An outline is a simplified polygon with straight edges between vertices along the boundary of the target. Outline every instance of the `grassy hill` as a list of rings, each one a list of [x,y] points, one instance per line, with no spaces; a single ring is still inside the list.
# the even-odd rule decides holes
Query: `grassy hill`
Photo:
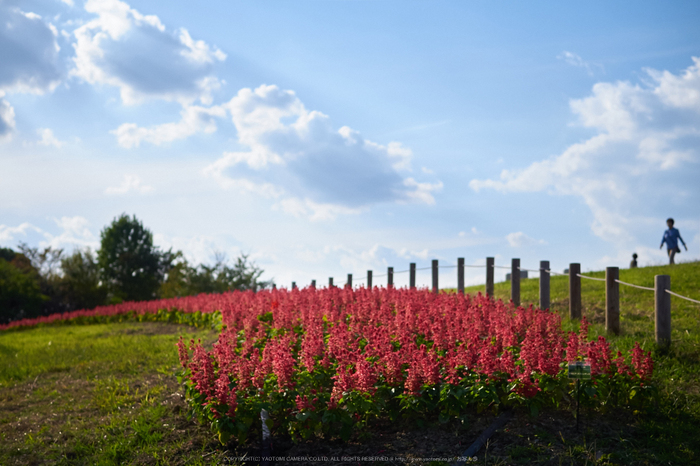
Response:
[[[653,340],[654,318],[654,292],[620,285],[620,320],[623,340],[630,336],[639,341]],[[700,301],[700,262],[691,262],[668,266],[657,266],[632,269],[620,269],[619,280],[642,286],[654,287],[654,275],[669,275],[671,279],[671,291]],[[700,305],[672,296],[672,339],[676,342],[689,342],[700,334]],[[603,335],[605,319],[605,282],[581,279],[583,314],[594,325],[591,329]],[[568,276],[553,276],[550,281],[551,295],[551,310],[560,313],[567,327],[569,301],[568,296]],[[539,298],[539,278],[521,279],[521,301],[524,306],[532,304],[537,306]],[[494,294],[496,299],[510,301],[510,282],[495,283]],[[466,293],[484,292],[484,286],[474,286],[465,288]],[[605,278],[605,271],[581,274],[592,277]]]
[[[180,334],[212,343],[217,333],[176,324],[149,322],[123,322],[106,324],[49,326],[0,332],[0,465],[22,464],[223,464],[235,454],[219,446],[206,426],[188,419],[182,392],[173,375],[178,362],[175,344]],[[672,296],[673,344],[668,351],[657,350],[654,343],[653,292],[620,286],[622,335],[608,338],[614,347],[629,349],[637,340],[645,349],[653,351],[656,364],[654,382],[660,391],[652,410],[585,414],[583,430],[576,432],[570,411],[542,413],[536,420],[521,412],[491,440],[486,458],[481,451],[478,464],[700,464],[700,306]],[[276,453],[281,449],[289,454],[342,454],[354,456],[399,454],[425,458],[442,452],[461,453],[493,419],[493,413],[474,413],[468,425],[431,426],[421,429],[414,426],[380,426],[365,437],[342,445],[319,441],[285,446],[283,439],[276,440]],[[620,271],[620,280],[652,287],[654,274],[669,274],[674,292],[700,299],[700,262],[667,267],[652,267]],[[591,322],[591,337],[604,333],[604,283],[582,279],[584,313]],[[577,329],[577,323],[568,320],[568,277],[552,277],[552,310],[561,314],[564,329]],[[537,303],[538,279],[522,280],[521,295],[524,304]],[[496,298],[509,299],[509,283],[496,283]],[[483,291],[483,287],[470,287],[467,292]],[[603,278],[603,271],[589,275]]]

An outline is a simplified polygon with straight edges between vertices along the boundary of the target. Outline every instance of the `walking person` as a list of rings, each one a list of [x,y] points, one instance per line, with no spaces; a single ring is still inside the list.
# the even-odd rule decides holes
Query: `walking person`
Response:
[[[682,238],[678,229],[674,228],[674,222],[673,218],[669,218],[667,221],[668,230],[665,231],[661,242],[660,249],[662,248],[664,243],[666,242],[669,259],[669,264],[674,264],[674,258],[676,253],[681,253],[680,249],[678,245],[678,241],[679,239],[687,251],[688,249],[686,244]]]

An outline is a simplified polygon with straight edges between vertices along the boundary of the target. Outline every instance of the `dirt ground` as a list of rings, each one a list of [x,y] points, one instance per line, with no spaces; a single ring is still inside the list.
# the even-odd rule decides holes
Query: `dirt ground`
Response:
[[[631,458],[619,453],[619,443],[635,436],[634,419],[627,413],[586,420],[585,413],[577,430],[574,415],[564,412],[544,412],[535,417],[516,411],[507,424],[496,432],[472,459],[477,464],[509,465],[524,464],[558,465],[611,464],[630,464]],[[489,426],[498,417],[492,413],[471,416],[465,423],[432,424],[427,427],[386,423],[380,423],[346,443],[336,439],[308,441],[294,444],[289,438],[278,436],[273,438],[271,456],[275,459],[267,464],[283,465],[331,463],[337,465],[383,464],[390,465],[417,464],[451,464],[458,460],[469,447]],[[232,464],[243,459],[245,464],[264,464],[260,457],[260,442],[256,441],[241,447],[231,443],[226,457]]]

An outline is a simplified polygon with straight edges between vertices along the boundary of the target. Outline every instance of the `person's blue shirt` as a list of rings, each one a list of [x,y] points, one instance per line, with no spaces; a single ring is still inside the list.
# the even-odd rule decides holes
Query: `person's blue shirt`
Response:
[[[686,245],[680,234],[678,229],[672,227],[665,231],[662,239],[661,246],[666,243],[668,249],[671,250],[678,248],[678,240],[680,239],[681,242],[685,247]]]

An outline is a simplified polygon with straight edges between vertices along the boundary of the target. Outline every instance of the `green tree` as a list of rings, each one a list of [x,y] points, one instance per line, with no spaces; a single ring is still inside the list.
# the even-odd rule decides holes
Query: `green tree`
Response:
[[[99,269],[96,259],[91,250],[89,248],[84,250],[77,250],[71,255],[62,259],[61,264],[61,269],[63,273],[61,280],[62,295],[65,303],[72,309],[90,309],[105,304],[107,296],[107,290],[101,285]]]
[[[101,232],[101,247],[98,254],[98,263],[103,281],[106,285],[114,301],[125,300],[146,300],[155,298],[165,274],[172,265],[174,254],[170,251],[163,253],[153,244],[152,233],[134,216],[130,217],[123,213]]]
[[[23,255],[4,248],[0,254],[0,323],[6,323],[10,321],[27,317],[37,317],[41,314],[43,303],[48,299],[41,292],[38,273],[31,265],[30,261]],[[10,261],[5,259],[11,257]]]
[[[16,254],[12,249],[8,248],[0,248],[0,257],[8,262],[12,261],[15,258]]]
[[[21,252],[14,261],[22,270],[31,270],[35,271],[41,292],[46,298],[42,305],[42,315],[48,315],[53,313],[69,311],[71,308],[66,302],[62,293],[62,279],[60,266],[63,255],[63,249],[55,249],[49,246],[42,249],[29,247],[26,243],[19,243],[18,248]]]
[[[182,254],[178,251],[178,259],[166,275],[164,280],[159,290],[159,296],[162,298],[168,298],[188,296],[197,294],[191,283],[191,276],[196,273],[196,269],[192,268],[184,258],[182,258]]]
[[[251,290],[255,291],[272,285],[272,281],[267,282],[258,280],[264,271],[248,260],[248,256],[244,254],[237,258],[233,266],[229,266],[225,254],[216,252],[214,265],[201,265],[192,268],[179,252],[178,261],[174,264],[162,286],[160,292],[161,296],[165,298],[193,295],[204,293],[220,293],[232,290]]]

